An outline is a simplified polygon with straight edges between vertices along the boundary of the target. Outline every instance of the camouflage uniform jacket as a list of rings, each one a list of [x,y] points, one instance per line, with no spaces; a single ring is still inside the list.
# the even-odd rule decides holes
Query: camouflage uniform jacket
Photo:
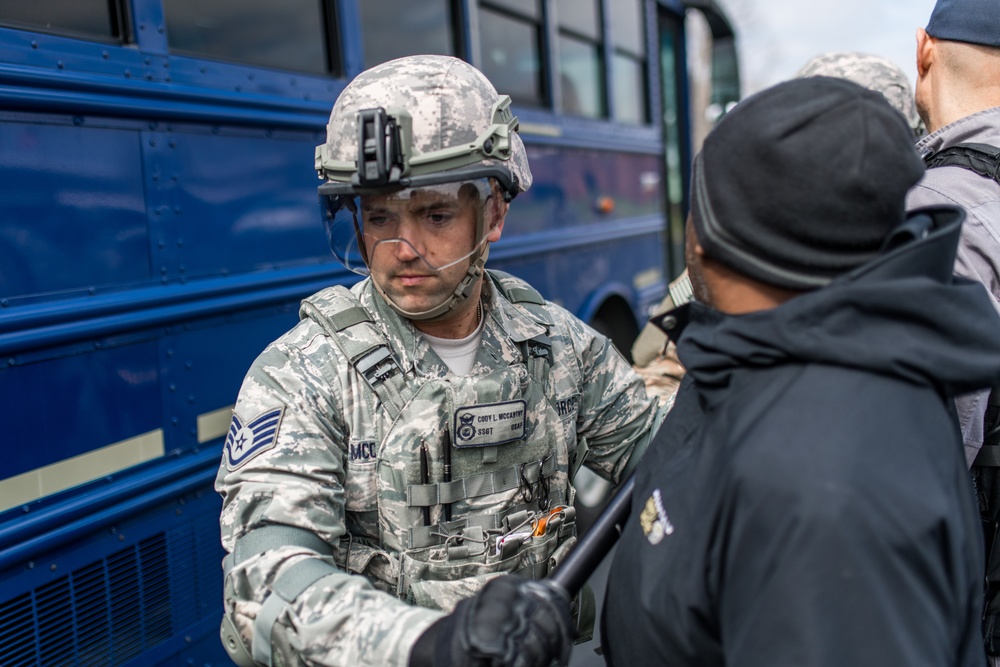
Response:
[[[444,530],[442,497],[410,507],[411,493],[444,487],[420,483],[442,479],[443,448],[454,454],[454,480],[492,479],[492,493],[468,494],[449,504],[461,522],[466,515],[493,520],[493,525],[514,532],[525,502],[546,493],[556,505],[572,504],[568,458],[581,438],[589,445],[585,465],[616,484],[634,466],[662,417],[654,399],[647,398],[641,380],[608,341],[560,307],[546,302],[529,309],[509,301],[495,288],[485,288],[486,320],[475,365],[469,377],[456,379],[409,322],[391,311],[367,280],[351,289],[389,346],[406,384],[418,387],[396,419],[392,418],[339,345],[314,317],[308,317],[266,349],[251,367],[240,392],[215,488],[225,497],[221,519],[223,545],[227,548],[226,612],[256,660],[262,664],[405,666],[415,639],[462,596],[472,594],[489,576],[514,570],[541,577],[556,545],[570,546],[565,535],[527,539],[512,558],[489,558],[489,564],[469,565],[469,560],[420,562],[413,545],[440,552],[450,546],[427,536]],[[547,370],[532,377],[520,343],[541,337],[549,342]],[[307,299],[323,314],[337,303],[331,288]],[[484,421],[518,436],[512,442],[482,434]],[[520,473],[513,486],[494,483],[512,463]],[[426,473],[415,462],[422,447],[428,451]],[[450,430],[455,447],[443,439]],[[491,541],[489,556],[501,546]]]

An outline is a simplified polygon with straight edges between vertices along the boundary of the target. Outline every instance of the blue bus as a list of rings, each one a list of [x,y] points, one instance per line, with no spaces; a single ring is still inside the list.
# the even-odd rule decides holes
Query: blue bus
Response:
[[[691,154],[685,20],[689,5],[705,14],[715,41],[713,101],[724,106],[739,94],[732,30],[711,0],[521,0],[40,0],[0,3],[0,439],[0,665],[228,665],[218,639],[222,580],[218,519],[221,503],[212,486],[235,395],[252,358],[296,321],[299,300],[325,286],[355,280],[330,255],[318,213],[313,148],[323,142],[328,111],[347,80],[377,62],[412,53],[450,53],[474,63],[513,99],[536,179],[533,188],[515,201],[503,239],[491,252],[490,265],[517,274],[611,337],[624,351],[682,263],[682,232]]]

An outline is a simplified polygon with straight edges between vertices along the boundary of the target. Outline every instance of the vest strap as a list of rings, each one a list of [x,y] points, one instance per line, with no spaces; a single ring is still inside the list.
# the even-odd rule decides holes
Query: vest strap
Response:
[[[526,504],[519,504],[501,512],[464,516],[452,521],[429,526],[415,526],[408,531],[408,549],[417,549],[441,545],[445,543],[449,536],[453,536],[470,527],[475,527],[487,532],[505,531],[511,528],[508,518],[523,512],[525,517],[530,516],[530,506]],[[550,505],[554,506],[562,500],[559,492],[553,492],[550,497]]]
[[[509,467],[501,470],[467,477],[458,480],[428,484],[407,485],[407,507],[429,507],[516,489],[522,482],[533,483],[553,475],[555,471],[555,459],[552,454],[541,460]]]
[[[980,449],[973,463],[973,466],[994,467],[1000,467],[1000,446],[994,445],[983,445]]]
[[[356,324],[373,321],[366,309],[359,305],[350,307],[346,309],[332,314],[328,317],[338,332]]]
[[[328,297],[336,299],[329,315],[308,300],[301,302],[300,317],[308,317],[320,324],[332,340],[347,358],[370,387],[393,420],[399,415],[406,403],[411,390],[381,331],[375,326],[373,318],[353,293],[343,286],[334,286],[325,293]],[[343,331],[353,327],[361,328],[353,336],[338,335]]]
[[[927,168],[932,168],[944,166],[958,166],[1000,183],[1000,148],[991,145],[978,143],[962,143],[944,149],[938,152],[926,154],[923,158]]]

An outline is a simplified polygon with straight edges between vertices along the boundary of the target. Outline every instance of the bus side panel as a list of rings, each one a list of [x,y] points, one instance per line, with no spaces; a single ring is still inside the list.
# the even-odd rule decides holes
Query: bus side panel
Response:
[[[81,395],[93,396],[92,411],[65,425],[51,415],[38,415],[42,435],[32,438],[32,423],[24,423],[27,434],[14,442],[61,443],[59,448],[33,447],[34,459],[21,463],[22,469],[60,458],[73,448],[90,448],[85,457],[92,460],[108,440],[165,424],[160,433],[160,457],[0,513],[0,665],[62,665],[76,656],[86,664],[136,665],[211,664],[229,664],[217,636],[222,597],[221,550],[218,522],[222,502],[212,487],[239,382],[258,352],[297,322],[298,298],[271,305],[244,309],[191,320],[156,330],[157,339],[121,344],[106,340],[99,349],[70,348],[41,361],[0,369],[0,400],[9,398],[32,419],[46,402],[68,406]],[[76,386],[57,392],[46,383],[75,367],[85,367]],[[118,418],[140,420],[130,431],[124,426],[112,436],[102,435]],[[38,387],[43,391],[17,403],[17,393]],[[141,377],[142,390],[123,381]],[[138,350],[143,363],[129,365]],[[51,429],[62,429],[62,440]]]
[[[165,423],[170,424],[166,438],[168,451],[195,449],[227,434],[231,420],[231,411],[244,376],[254,360],[268,344],[296,324],[299,301],[295,300],[261,308],[232,312],[171,328],[171,332],[160,341],[164,391],[163,400]],[[215,449],[221,454],[221,443],[210,443]]]
[[[139,133],[125,124],[114,127],[85,128],[73,124],[73,118],[0,114],[0,198],[0,295],[8,306],[15,297],[27,295],[53,295],[60,292],[147,280],[150,275],[150,257],[143,197],[143,172]]]
[[[122,344],[104,342],[97,350],[92,343],[49,351],[42,358],[28,363],[0,364],[0,404],[5,406],[4,431],[5,475],[20,477],[22,484],[36,485],[39,492],[35,497],[56,491],[61,480],[51,478],[56,471],[46,467],[157,429],[161,426],[159,369],[155,342],[147,340]],[[77,462],[66,474],[78,475],[79,482],[94,477]],[[6,501],[14,492],[5,479],[0,485]],[[101,464],[90,458],[90,465]]]
[[[170,125],[146,134],[147,168],[150,174],[148,205],[154,235],[161,257],[156,270],[169,280],[187,280],[200,277],[224,276],[296,265],[334,263],[319,218],[316,189],[319,183],[312,165],[314,148],[321,140],[320,132],[275,132],[263,129],[204,128],[182,125]]]
[[[197,644],[203,644],[201,658],[223,666],[225,657],[217,636],[222,591],[221,548],[215,536],[221,501],[209,488],[182,494],[158,504],[145,513],[103,527],[65,545],[47,550],[37,558],[0,570],[0,638],[0,665],[100,664],[105,665],[153,665]]]

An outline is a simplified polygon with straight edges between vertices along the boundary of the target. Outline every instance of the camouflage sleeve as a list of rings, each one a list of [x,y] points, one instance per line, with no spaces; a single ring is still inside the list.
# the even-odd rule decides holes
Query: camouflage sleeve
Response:
[[[259,553],[242,554],[226,576],[225,609],[247,647],[263,644],[272,664],[291,665],[358,666],[406,665],[414,641],[441,613],[411,606],[375,588],[363,577],[338,570],[331,556],[345,530],[344,427],[337,398],[340,375],[346,371],[346,362],[310,322],[304,322],[263,352],[248,372],[239,395],[215,487],[223,496],[221,527],[223,546],[232,554],[238,542],[280,526],[313,539],[270,544]],[[273,605],[287,596],[273,597],[284,576],[307,559],[322,576],[286,604]]]
[[[581,378],[580,401],[576,424],[578,440],[585,437],[589,449],[585,465],[601,476],[617,484],[632,471],[658,427],[666,410],[655,398],[647,395],[644,382],[608,339],[560,308],[555,311],[557,321],[565,330],[574,357],[566,362],[578,364]]]

